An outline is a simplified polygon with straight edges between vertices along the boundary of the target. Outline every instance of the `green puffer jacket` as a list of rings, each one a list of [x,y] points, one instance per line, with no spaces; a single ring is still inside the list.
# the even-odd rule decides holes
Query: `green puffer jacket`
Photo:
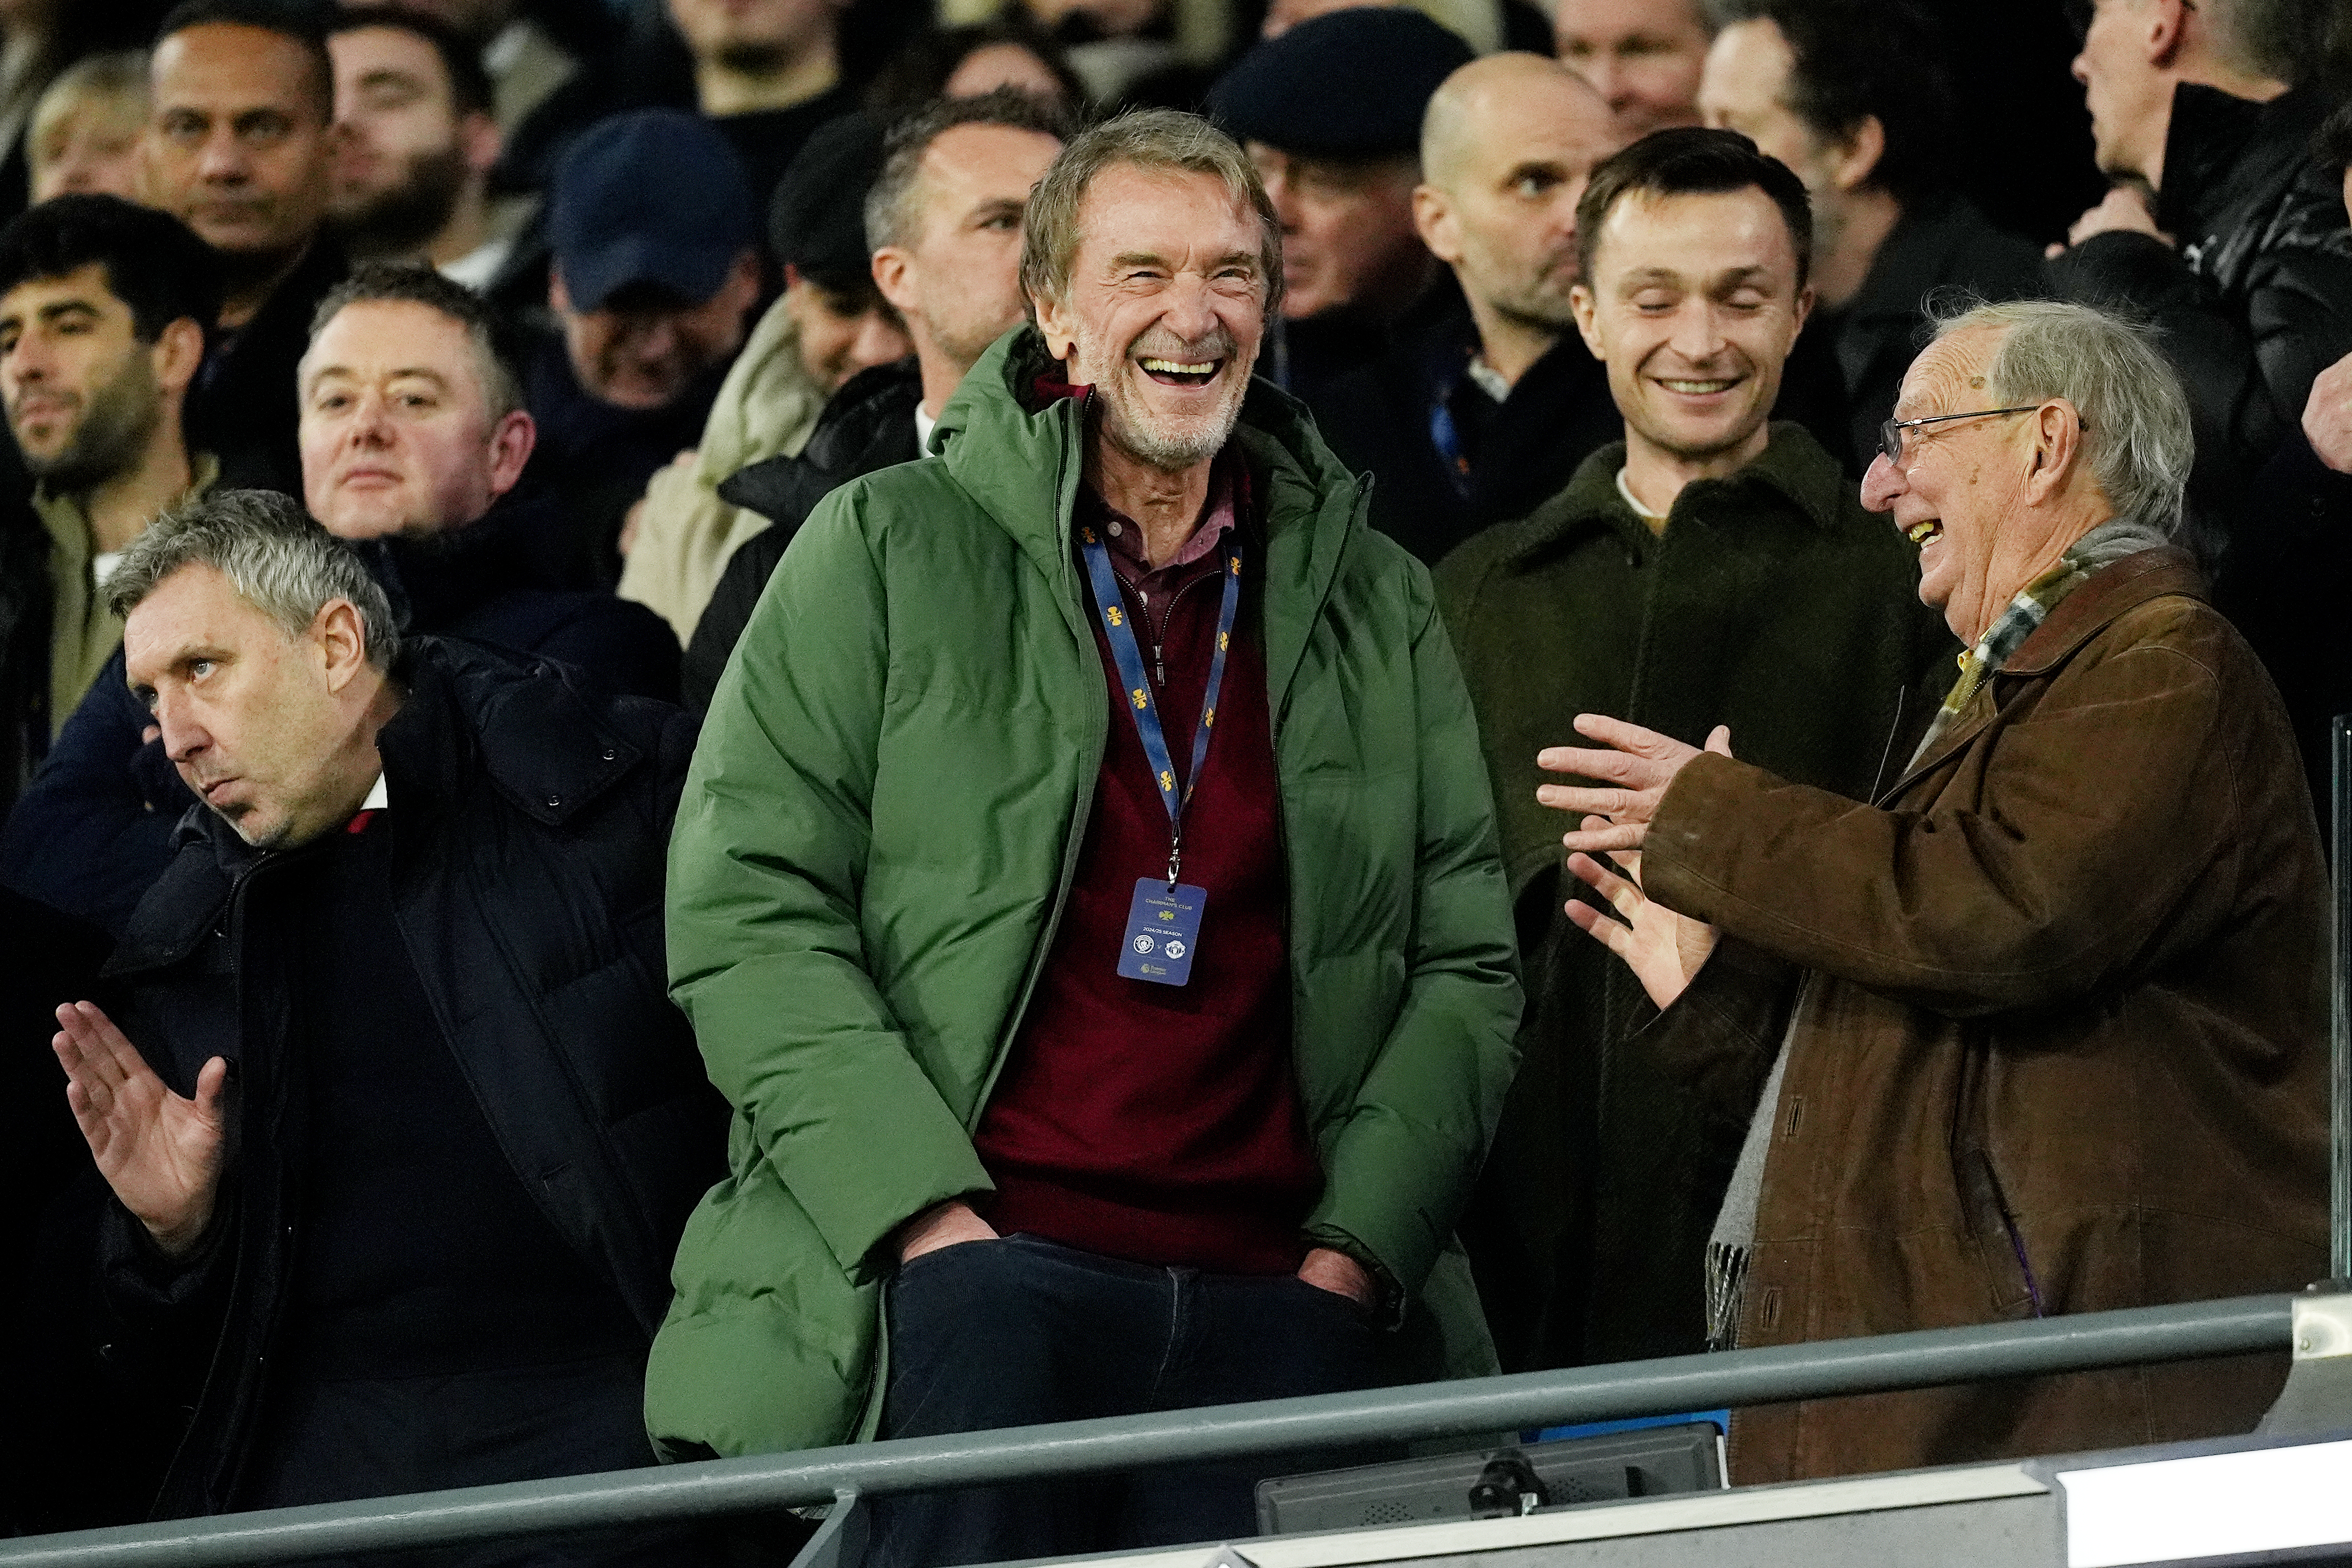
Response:
[[[677,1295],[647,1369],[647,1428],[667,1458],[819,1447],[870,1433],[878,1405],[880,1243],[901,1222],[935,1203],[992,1186],[970,1139],[1021,1019],[1076,867],[1111,714],[1070,532],[1081,468],[1084,405],[1024,395],[1051,363],[1025,328],[996,343],[942,412],[943,453],[852,481],[822,502],[783,558],[719,683],[690,772],[671,846],[667,931],[673,994],[691,1017],[712,1079],[735,1107],[730,1169],[690,1219],[673,1270]],[[1297,404],[1262,382],[1252,386],[1236,435],[1268,515],[1265,641],[1289,876],[1296,1068],[1328,1182],[1308,1234],[1378,1266],[1401,1294],[1391,1354],[1399,1381],[1491,1372],[1494,1355],[1452,1226],[1480,1163],[1512,1072],[1521,997],[1491,806],[1471,710],[1423,568],[1363,521],[1364,488],[1331,458]]]

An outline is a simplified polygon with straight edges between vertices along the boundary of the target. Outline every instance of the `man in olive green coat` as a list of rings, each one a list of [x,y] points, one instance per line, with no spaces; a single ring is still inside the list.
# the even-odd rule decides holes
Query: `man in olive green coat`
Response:
[[[1517,1370],[1689,1353],[1706,1346],[1704,1257],[1746,1125],[1704,1104],[1630,1035],[1654,1014],[1639,987],[1565,920],[1559,819],[1537,803],[1538,751],[1571,742],[1579,712],[1621,713],[1696,746],[1723,725],[1737,753],[1785,776],[1859,797],[1903,757],[1895,732],[1925,728],[1958,649],[1914,595],[1915,564],[1899,539],[1863,510],[1839,464],[1796,424],[1768,424],[1784,362],[1809,310],[1807,196],[1795,175],[1736,133],[1689,129],[1655,133],[1597,168],[1577,217],[1584,278],[1570,296],[1586,344],[1605,363],[1627,437],[1588,458],[1563,491],[1526,520],[1490,530],[1457,550],[1438,571],[1439,593],[1478,711],[1532,994],[1522,1068],[1465,1235],[1505,1366]]]
[[[928,458],[854,481],[822,502],[783,559],[718,687],[673,836],[668,935],[674,994],[691,1016],[715,1082],[736,1106],[731,1172],[690,1220],[648,1377],[648,1423],[668,1454],[731,1454],[1491,1371],[1492,1354],[1453,1228],[1502,1106],[1520,1006],[1504,884],[1468,702],[1424,572],[1363,521],[1363,488],[1334,461],[1295,402],[1248,374],[1281,285],[1277,223],[1246,159],[1199,119],[1155,111],[1098,126],[1066,149],[1031,199],[1023,277],[1037,321],[996,343],[945,407]],[[876,1562],[974,1562],[1250,1532],[1249,1471],[1194,1473],[1101,1489],[982,1489],[877,1510]]]

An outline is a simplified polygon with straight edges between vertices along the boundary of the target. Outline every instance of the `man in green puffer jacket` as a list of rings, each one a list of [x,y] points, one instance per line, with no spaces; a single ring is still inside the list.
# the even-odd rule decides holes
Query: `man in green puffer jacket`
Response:
[[[648,1426],[670,1457],[764,1451],[1490,1372],[1493,1356],[1452,1230],[1507,1088],[1520,996],[1489,801],[1467,700],[1423,570],[1363,521],[1364,487],[1333,460],[1297,403],[1248,375],[1281,285],[1277,223],[1234,144],[1192,116],[1151,110],[1097,126],[1065,150],[1031,199],[1023,276],[1037,320],[997,342],[943,410],[930,457],[852,481],[820,504],[779,567],[716,691],[672,840],[668,937],[673,994],[692,1019],[713,1079],[736,1107],[730,1169],[691,1219],[648,1374]],[[1041,1486],[895,1500],[876,1517],[877,1563],[972,1562],[1251,1532],[1250,1470],[1234,1467],[1132,1483],[1111,1510]]]

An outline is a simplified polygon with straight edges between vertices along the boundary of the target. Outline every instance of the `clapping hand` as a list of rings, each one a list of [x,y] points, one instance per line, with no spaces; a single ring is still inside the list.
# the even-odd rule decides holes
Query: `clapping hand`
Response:
[[[223,1092],[228,1073],[226,1059],[215,1057],[200,1070],[194,1100],[176,1095],[152,1070],[128,1038],[97,1005],[84,1002],[59,1006],[53,1048],[68,1077],[68,1100],[100,1172],[119,1199],[167,1255],[183,1256],[194,1248],[209,1226],[219,1183],[223,1144]]]

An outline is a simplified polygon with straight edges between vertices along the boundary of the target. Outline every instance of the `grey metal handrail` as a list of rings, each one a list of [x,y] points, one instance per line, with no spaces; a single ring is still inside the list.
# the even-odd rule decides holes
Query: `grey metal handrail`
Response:
[[[2330,1132],[2331,1275],[2336,1279],[2352,1279],[2352,715],[2338,715],[2331,724],[2331,907]]]
[[[1598,1420],[2283,1350],[2291,1339],[2291,1297],[2271,1296],[1902,1333],[1867,1338],[847,1447],[46,1536],[0,1543],[0,1568],[200,1568],[548,1534],[583,1529],[741,1514],[829,1501],[845,1490],[877,1495],[1383,1441],[1466,1436]]]

